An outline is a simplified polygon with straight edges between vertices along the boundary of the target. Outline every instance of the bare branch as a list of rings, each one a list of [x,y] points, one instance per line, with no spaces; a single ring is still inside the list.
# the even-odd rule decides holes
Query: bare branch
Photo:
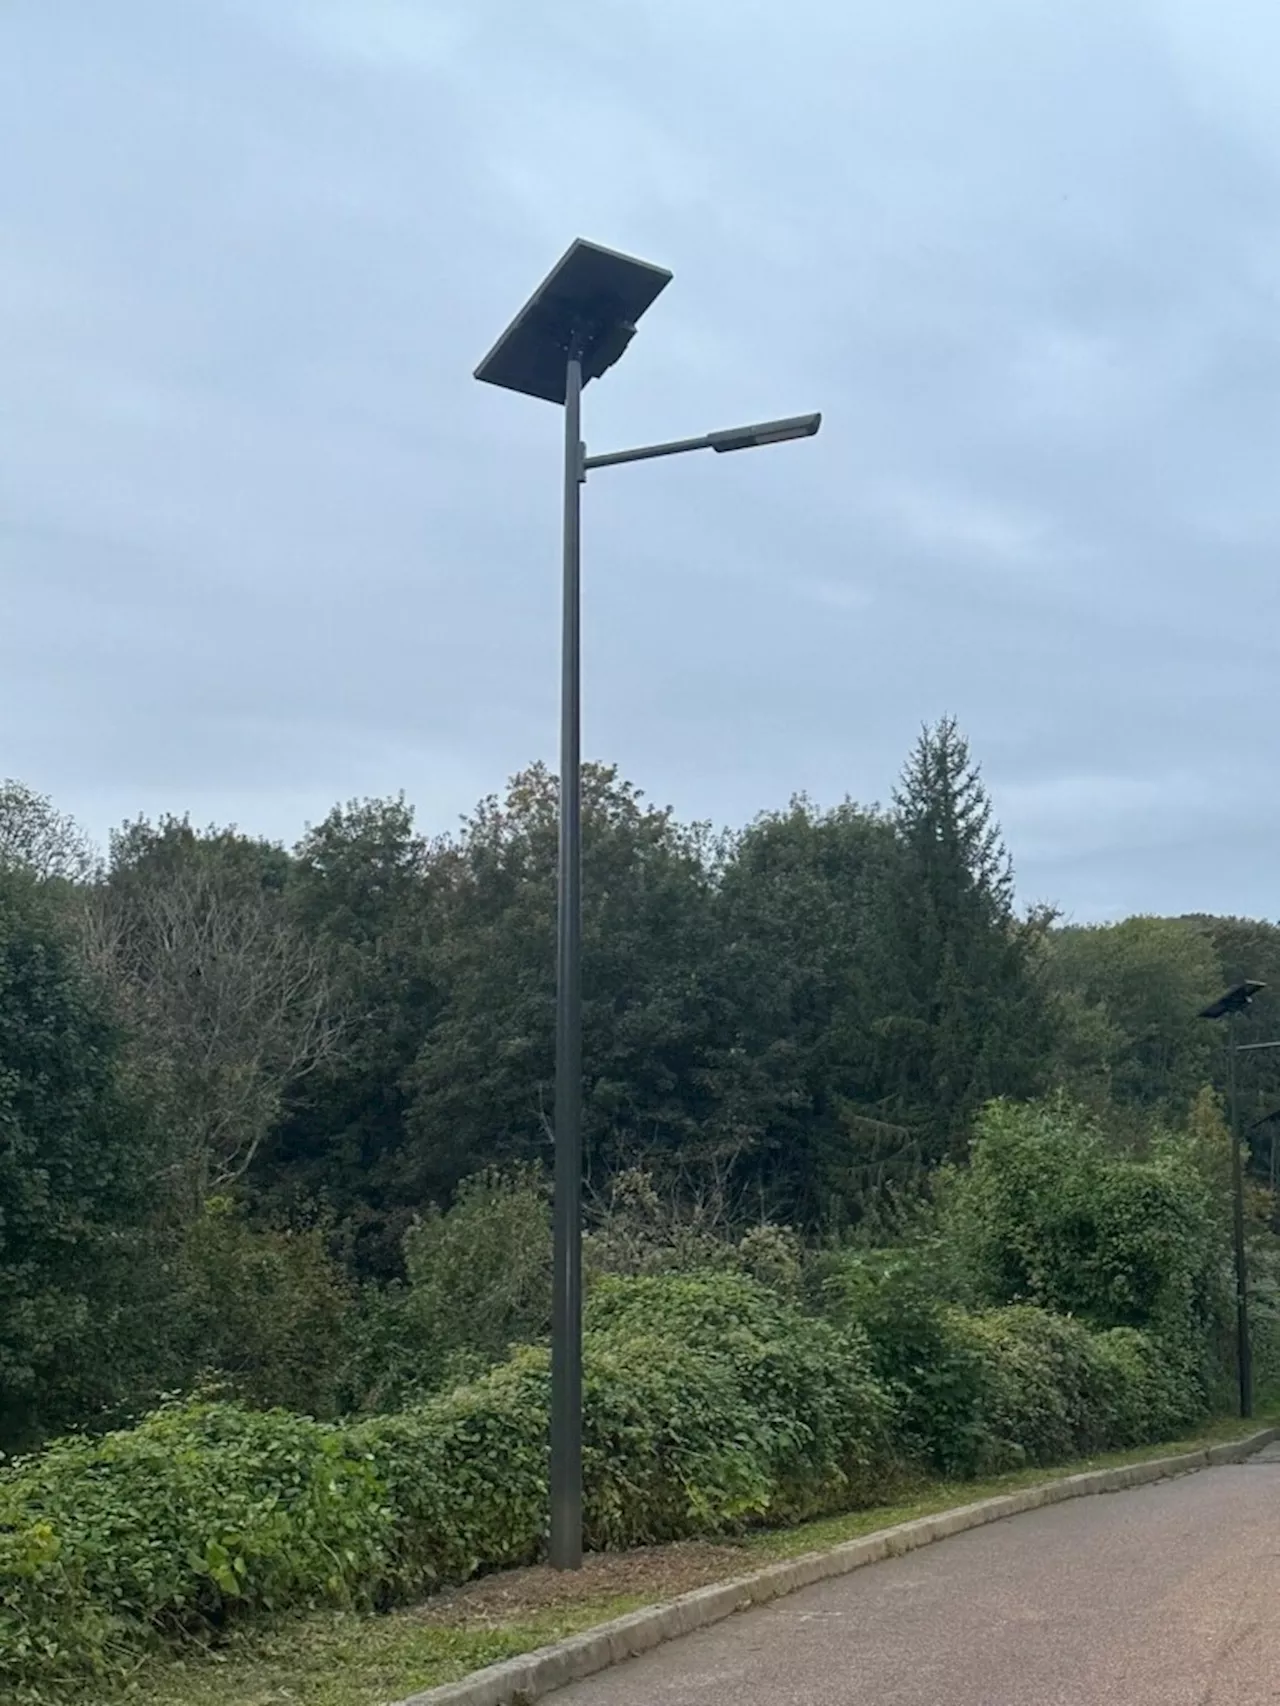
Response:
[[[289,919],[281,896],[198,847],[175,860],[116,873],[95,892],[84,923],[88,957],[112,986],[131,1030],[138,1062],[159,1095],[175,1144],[174,1168],[192,1202],[235,1182],[244,1174],[279,1114],[288,1085],[332,1059],[346,1031],[327,964]]]

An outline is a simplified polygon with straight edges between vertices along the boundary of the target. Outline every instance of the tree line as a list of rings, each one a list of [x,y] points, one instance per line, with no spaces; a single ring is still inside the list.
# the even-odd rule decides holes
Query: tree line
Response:
[[[16,782],[0,787],[0,1446],[25,1446],[57,1429],[113,1417],[255,1353],[271,1377],[256,1395],[319,1411],[340,1402],[315,1373],[353,1302],[394,1292],[420,1230],[485,1169],[537,1169],[551,1157],[557,783],[535,765],[448,835],[423,835],[403,797],[340,805],[292,847],[174,817],[125,825],[102,859],[53,803]],[[964,1160],[976,1115],[995,1098],[1024,1102],[1061,1088],[1087,1109],[1115,1147],[1136,1153],[1225,1077],[1221,1031],[1195,1014],[1228,983],[1249,975],[1280,989],[1280,927],[1251,919],[1137,917],[1112,926],[1065,926],[1048,908],[1022,910],[989,795],[959,729],[948,719],[922,733],[888,806],[819,808],[803,797],[731,834],[680,822],[604,765],[584,773],[584,1131],[589,1207],[632,1180],[687,1206],[711,1200],[736,1227],[786,1226],[811,1243],[865,1233],[904,1215],[943,1163]],[[1280,1059],[1256,1052],[1241,1083],[1253,1174],[1274,1184]],[[1246,1021],[1252,1041],[1280,1035],[1263,996]]]

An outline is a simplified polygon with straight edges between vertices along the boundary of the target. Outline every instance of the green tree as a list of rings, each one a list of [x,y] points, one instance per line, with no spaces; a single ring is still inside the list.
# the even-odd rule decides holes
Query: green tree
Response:
[[[807,1226],[835,1226],[857,1215],[864,1198],[880,1183],[909,1175],[919,1163],[919,1142],[884,1110],[872,1030],[881,997],[874,976],[887,893],[897,855],[893,823],[883,815],[848,803],[825,813],[798,798],[787,811],[761,817],[727,847],[717,898],[716,988],[726,1020],[715,1064],[717,1120],[742,1157],[738,1169],[755,1207]]]
[[[438,964],[444,1001],[411,1073],[413,1105],[398,1187],[404,1200],[422,1205],[447,1195],[460,1178],[484,1165],[542,1158],[550,1151],[554,1075],[556,779],[538,766],[514,779],[504,800],[485,801],[459,839]],[[687,1154],[706,1142],[716,1106],[708,1068],[717,1019],[705,979],[714,946],[713,883],[704,831],[680,827],[669,812],[645,806],[639,793],[605,766],[584,769],[583,851],[584,1139],[589,1172],[598,1173],[638,1150]]]
[[[1196,1015],[1222,989],[1223,969],[1211,939],[1190,921],[1139,916],[1116,924],[1059,929],[1052,932],[1045,961],[1060,1016],[1057,1077],[1075,1093],[1170,1117],[1178,1117],[1212,1074],[1220,1043],[1212,1027]]]
[[[22,869],[43,880],[84,884],[98,874],[101,861],[88,836],[70,816],[56,809],[51,799],[15,779],[0,780],[0,868]]]
[[[255,1163],[251,1180],[263,1205],[286,1221],[308,1216],[318,1205],[338,1223],[350,1262],[362,1274],[387,1278],[401,1271],[401,1239],[423,1203],[420,1194],[403,1188],[413,1065],[442,1009],[440,959],[447,912],[460,865],[456,849],[418,834],[411,809],[402,797],[351,802],[335,809],[295,848],[289,893],[293,921],[324,954],[347,1025],[339,1047],[311,1073],[291,1085],[283,1117]]]
[[[9,1450],[101,1412],[126,1396],[144,1355],[138,1310],[144,1294],[139,1229],[148,1210],[152,1155],[145,1116],[126,1094],[120,1070],[119,1038],[103,1000],[79,963],[75,946],[49,895],[26,873],[0,870],[0,1445]]]
[[[1268,985],[1233,1029],[1237,1040],[1243,1043],[1280,1041],[1280,925],[1269,921],[1232,917],[1192,917],[1180,921],[1202,934],[1219,958],[1221,988],[1252,978]],[[1242,1129],[1251,1168],[1257,1177],[1267,1180],[1272,1191],[1280,1190],[1280,1120],[1270,1117],[1280,1111],[1280,1049],[1251,1049],[1239,1058],[1237,1073]],[[1212,1072],[1215,1085],[1224,1094],[1227,1086],[1226,1029],[1221,1024],[1204,1027],[1212,1032]]]
[[[962,1151],[977,1108],[994,1096],[1027,1097],[1042,1088],[1053,1021],[1039,968],[1046,915],[1019,916],[1015,909],[1012,869],[981,774],[953,719],[923,731],[893,799],[898,855],[881,923],[874,969],[882,1007],[874,1023],[882,1104],[889,1114],[921,1129],[927,1153],[937,1158]]]

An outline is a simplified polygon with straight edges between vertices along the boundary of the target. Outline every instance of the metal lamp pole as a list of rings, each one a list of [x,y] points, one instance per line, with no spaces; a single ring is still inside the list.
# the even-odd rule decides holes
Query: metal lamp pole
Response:
[[[1252,1384],[1252,1357],[1248,1318],[1248,1281],[1244,1210],[1243,1167],[1237,1076],[1237,1057],[1239,1046],[1236,1037],[1237,1012],[1227,1018],[1228,1079],[1232,1150],[1233,1235],[1236,1293],[1237,1366],[1239,1393],[1239,1415],[1248,1419],[1253,1413]]]
[[[580,493],[584,476],[580,420],[581,362],[575,350],[567,362],[565,397],[562,666],[560,754],[557,942],[550,1513],[550,1557],[556,1568],[577,1568],[581,1561],[582,1505],[582,1311],[580,1210],[582,1182],[581,855]]]
[[[1231,1134],[1232,1174],[1233,1239],[1236,1303],[1236,1353],[1239,1395],[1239,1412],[1242,1418],[1251,1417],[1253,1410],[1252,1354],[1248,1316],[1248,1276],[1244,1205],[1243,1146],[1239,1107],[1237,1057],[1243,1051],[1280,1047],[1280,1043],[1245,1044],[1238,1041],[1237,1030],[1239,1020],[1266,985],[1258,980],[1243,980],[1199,1012],[1199,1018],[1225,1020],[1228,1064],[1228,1097]]]
[[[580,240],[573,244],[475,372],[478,379],[564,406],[563,565],[556,1003],[550,1508],[550,1562],[559,1569],[577,1569],[582,1562],[582,1291],[581,1266],[582,1127],[581,634],[581,488],[589,470],[705,449],[721,453],[814,436],[822,423],[817,413],[588,457],[581,434],[581,394],[587,381],[601,376],[625,351],[640,317],[672,277],[668,271]]]
[[[582,1292],[581,1269],[582,1119],[581,878],[581,727],[580,594],[581,489],[589,470],[709,448],[722,453],[816,434],[821,416],[809,415],[589,457],[581,438],[582,363],[572,354],[566,368],[565,408],[562,664],[560,795],[558,872],[555,1127],[555,1175],[553,1233],[550,1562],[559,1569],[577,1569],[582,1560]]]
[[[1253,1387],[1252,1350],[1248,1316],[1248,1290],[1247,1245],[1245,1233],[1243,1161],[1244,1137],[1241,1128],[1237,1079],[1237,1057],[1240,1053],[1280,1048],[1280,1041],[1241,1043],[1234,1037],[1239,1015],[1232,1015],[1228,1022],[1228,1075],[1233,1145],[1233,1223],[1237,1300],[1237,1336],[1240,1415],[1247,1418],[1253,1415]]]

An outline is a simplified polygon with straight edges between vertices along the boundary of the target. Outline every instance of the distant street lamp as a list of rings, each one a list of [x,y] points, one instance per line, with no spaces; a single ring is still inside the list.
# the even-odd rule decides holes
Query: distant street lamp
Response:
[[[580,403],[583,385],[603,375],[624,353],[642,316],[671,279],[671,272],[579,239],[575,241],[474,372],[477,379],[563,406],[565,431],[563,553],[563,600],[557,954],[554,1233],[550,1510],[550,1562],[559,1569],[578,1569],[582,1562],[581,1231],[582,1151],[580,623],[580,488],[589,470],[703,449],[724,453],[815,435],[822,420],[816,413],[591,457],[581,440]]]
[[[1227,1029],[1228,1081],[1232,1160],[1233,1233],[1236,1285],[1236,1342],[1240,1416],[1251,1417],[1253,1407],[1252,1360],[1248,1321],[1248,1280],[1245,1232],[1242,1151],[1236,1063],[1238,1053],[1250,1049],[1280,1047],[1280,1043],[1241,1044],[1237,1039],[1238,1020],[1266,984],[1253,980],[1245,980],[1233,986],[1215,1001],[1201,1010],[1198,1016],[1209,1020],[1225,1019]]]

